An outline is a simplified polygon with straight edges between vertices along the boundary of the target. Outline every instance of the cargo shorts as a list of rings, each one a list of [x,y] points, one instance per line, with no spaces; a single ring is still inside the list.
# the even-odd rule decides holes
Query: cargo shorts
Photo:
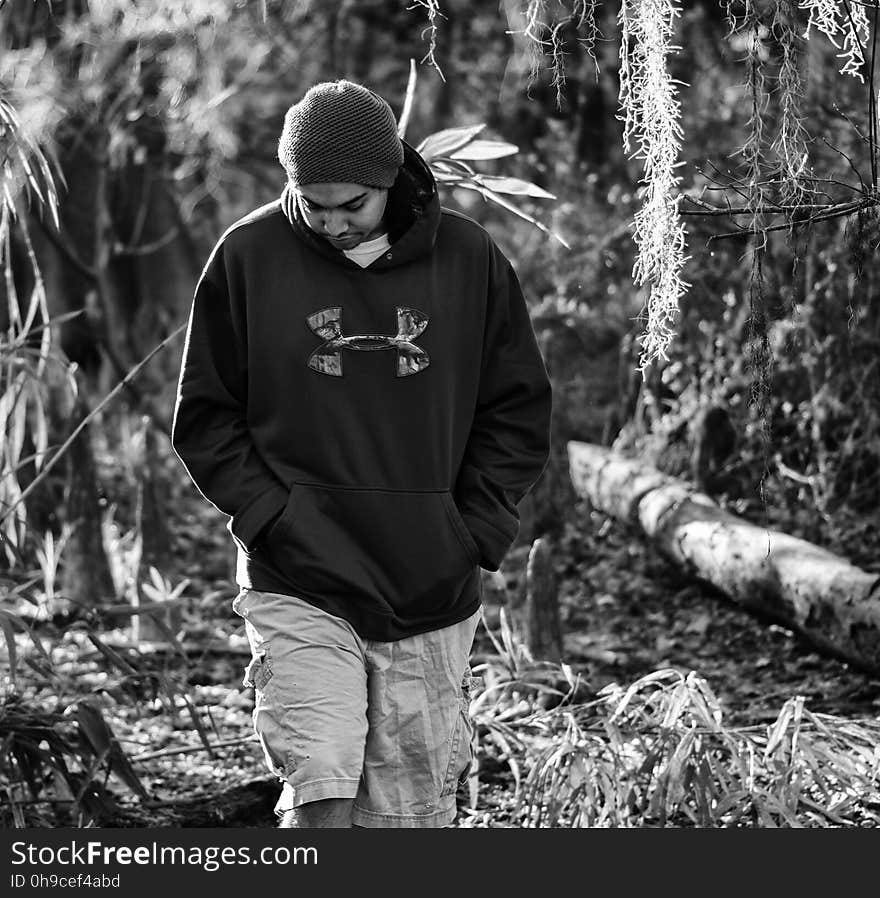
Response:
[[[329,798],[354,798],[353,824],[364,827],[435,827],[449,825],[456,817],[456,790],[471,765],[474,732],[468,709],[473,681],[468,660],[481,611],[452,626],[391,642],[362,640],[348,622],[289,595],[243,589],[233,602],[233,611],[243,618],[252,654],[243,682],[255,688],[254,724],[268,767],[284,785],[274,812],[278,815],[306,803]]]

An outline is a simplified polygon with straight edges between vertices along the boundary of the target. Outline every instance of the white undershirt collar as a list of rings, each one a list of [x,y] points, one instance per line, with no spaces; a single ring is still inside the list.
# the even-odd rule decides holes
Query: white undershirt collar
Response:
[[[373,239],[362,242],[351,249],[342,250],[343,254],[363,268],[365,268],[378,258],[390,248],[390,242],[388,233],[384,233]]]

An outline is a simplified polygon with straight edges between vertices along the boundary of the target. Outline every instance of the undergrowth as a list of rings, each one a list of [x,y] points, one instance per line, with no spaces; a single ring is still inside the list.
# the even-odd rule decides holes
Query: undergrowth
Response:
[[[527,828],[582,827],[822,827],[877,826],[880,821],[880,722],[811,712],[800,695],[787,699],[771,724],[725,727],[722,709],[709,684],[695,671],[658,669],[627,685],[609,684],[590,701],[571,701],[580,686],[568,667],[530,662],[514,639],[507,639],[497,660],[481,667],[487,685],[473,705],[481,737],[510,768],[515,790],[515,825]],[[547,709],[547,697],[556,695],[556,705]]]
[[[698,672],[662,667],[623,685],[614,681],[594,693],[572,666],[532,660],[501,608],[498,632],[484,627],[492,648],[473,668],[477,683],[470,703],[476,731],[475,759],[461,803],[458,827],[576,828],[580,827],[874,827],[880,823],[880,721],[812,712],[801,695],[787,698],[770,724],[728,726],[710,685]],[[163,774],[173,800],[153,795],[143,760],[200,754],[218,765],[231,744],[252,758],[254,771],[260,770],[246,707],[250,693],[238,693],[234,678],[221,677],[212,704],[197,684],[189,645],[137,649],[122,631],[85,619],[51,634],[13,633],[16,686],[7,678],[0,714],[0,824],[8,827],[162,825],[161,808],[186,801],[186,787],[175,767]],[[167,724],[162,740],[137,741],[141,754],[133,754],[131,735],[145,736],[158,730],[160,720]],[[178,746],[179,732],[190,730],[197,736]],[[231,635],[225,651],[236,654]],[[219,788],[210,778],[202,786]]]

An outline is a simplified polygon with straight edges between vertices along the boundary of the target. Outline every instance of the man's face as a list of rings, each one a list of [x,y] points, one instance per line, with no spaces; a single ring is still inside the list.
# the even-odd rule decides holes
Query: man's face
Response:
[[[388,194],[388,189],[348,183],[326,182],[305,185],[295,189],[300,211],[308,226],[314,231],[325,238],[337,249],[348,251],[362,242],[378,236],[385,231],[383,220]]]

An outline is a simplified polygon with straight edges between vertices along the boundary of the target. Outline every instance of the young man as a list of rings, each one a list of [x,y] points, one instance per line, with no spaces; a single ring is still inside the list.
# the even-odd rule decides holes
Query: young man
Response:
[[[523,296],[509,263],[478,223],[440,207],[435,181],[422,158],[399,138],[389,104],[361,85],[340,81],[315,85],[287,112],[278,152],[289,181],[280,199],[234,224],[218,242],[198,283],[189,321],[173,425],[174,448],[202,495],[226,515],[238,552],[236,613],[244,618],[253,656],[244,680],[256,689],[254,721],[269,767],[284,785],[276,810],[284,826],[437,827],[454,821],[456,786],[470,763],[471,729],[468,714],[469,655],[480,611],[480,567],[496,571],[518,531],[517,503],[540,475],[549,452],[550,387]]]

